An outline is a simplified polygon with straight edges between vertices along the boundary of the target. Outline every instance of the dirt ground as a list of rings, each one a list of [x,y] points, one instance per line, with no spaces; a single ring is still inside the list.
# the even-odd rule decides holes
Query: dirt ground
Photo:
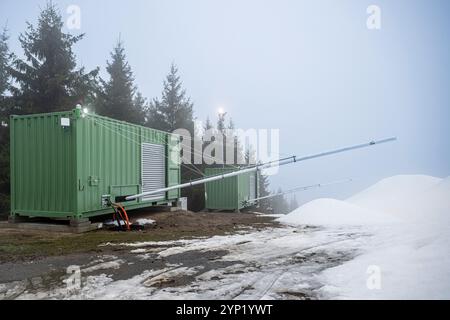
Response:
[[[83,234],[59,234],[44,232],[21,231],[16,229],[0,229],[0,300],[9,299],[188,299],[321,299],[323,284],[317,278],[318,273],[347,261],[357,254],[357,249],[341,250],[340,243],[352,241],[357,236],[338,230],[325,230],[307,225],[293,226],[278,224],[273,216],[250,213],[216,213],[168,212],[151,213],[145,210],[129,214],[133,222],[144,217],[156,221],[143,231],[122,232],[107,230],[99,230]]]
[[[98,246],[103,243],[116,243],[146,241],[158,241],[188,239],[218,235],[231,234],[240,230],[244,230],[249,228],[258,229],[277,226],[278,224],[271,217],[250,213],[212,213],[200,212],[196,213],[190,212],[149,212],[145,210],[138,210],[130,214],[130,219],[134,221],[141,218],[147,218],[157,221],[152,225],[147,226],[142,231],[123,232],[104,230],[99,230],[81,234],[68,234],[48,232],[11,229],[0,229],[0,264],[4,263],[33,261],[49,257],[88,253],[103,254],[108,254],[111,248]]]
[[[264,230],[271,228],[279,229],[279,225],[272,217],[251,213],[237,213],[149,212],[142,210],[129,214],[132,222],[142,218],[152,219],[156,222],[143,230],[127,232],[122,231],[100,230],[82,234],[68,234],[0,228],[0,299],[13,299],[24,294],[49,290],[60,287],[67,274],[67,268],[72,265],[83,266],[83,273],[91,275],[101,274],[105,268],[112,272],[113,280],[127,279],[150,268],[157,270],[176,264],[187,266],[201,265],[204,270],[226,267],[233,262],[223,262],[216,260],[226,254],[226,251],[214,250],[205,252],[195,251],[184,253],[165,259],[158,258],[156,253],[144,259],[138,255],[130,253],[129,249],[119,244],[135,242],[162,241],[203,238],[207,238],[217,235],[230,235],[242,232]],[[178,278],[160,279],[151,285],[156,287],[179,286],[193,281],[193,276],[186,276]],[[119,257],[121,261],[127,261],[126,268],[110,268],[109,263],[115,263]]]

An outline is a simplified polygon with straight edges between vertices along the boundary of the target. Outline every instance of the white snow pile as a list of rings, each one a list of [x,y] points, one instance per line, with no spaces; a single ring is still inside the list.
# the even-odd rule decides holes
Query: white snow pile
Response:
[[[329,199],[320,199],[308,203],[278,221],[292,225],[318,225],[328,229],[333,228],[353,230],[356,226],[362,231],[366,231],[373,236],[366,239],[358,239],[358,247],[362,252],[353,259],[336,267],[328,269],[319,276],[324,285],[323,290],[325,295],[331,298],[381,299],[450,299],[450,177],[443,179],[421,175],[401,175],[385,179],[344,201]]]
[[[450,215],[450,177],[443,179],[422,175],[400,175],[384,179],[374,185],[344,201],[332,199],[319,199],[310,202],[278,220],[288,224],[327,225],[357,225],[380,224],[431,222],[441,222],[441,219],[448,219]]]
[[[411,220],[420,220],[429,215],[444,214],[441,210],[436,211],[438,206],[449,209],[450,178],[444,179],[422,175],[401,175],[382,180],[374,185],[348,199],[347,201],[360,207],[367,208],[399,217],[406,221]]]
[[[138,218],[135,222],[135,224],[142,226],[149,225],[151,225],[155,223],[155,220],[143,218],[139,219]]]
[[[287,215],[277,220],[288,224],[327,225],[353,225],[376,224],[391,223],[400,221],[396,217],[390,216],[379,212],[357,206],[349,202],[325,198],[311,201],[298,209]]]

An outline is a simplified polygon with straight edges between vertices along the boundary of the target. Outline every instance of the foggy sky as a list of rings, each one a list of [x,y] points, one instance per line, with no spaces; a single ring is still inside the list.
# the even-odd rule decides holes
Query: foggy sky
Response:
[[[280,128],[281,155],[301,155],[390,136],[397,136],[399,140],[395,143],[281,168],[279,174],[271,178],[273,188],[281,186],[285,189],[308,184],[346,178],[358,179],[352,183],[298,194],[298,200],[302,202],[318,197],[346,197],[382,178],[397,174],[425,174],[443,177],[450,175],[450,89],[450,43],[449,1],[367,1],[355,0],[265,1],[183,0],[135,1],[88,0],[54,1],[63,13],[70,4],[79,5],[82,13],[81,30],[68,30],[75,35],[83,31],[87,36],[74,47],[78,61],[89,70],[99,66],[104,77],[106,61],[120,34],[139,89],[147,99],[160,96],[163,80],[172,61],[177,64],[187,93],[195,104],[195,116],[202,121],[209,115],[214,120],[217,108],[224,107],[239,128]],[[45,1],[0,0],[0,25],[7,23],[11,35],[10,48],[18,54],[23,54],[17,39],[26,28],[25,20],[35,23],[40,7],[45,7]],[[376,3],[381,9],[381,30],[368,30],[366,26],[366,7]]]

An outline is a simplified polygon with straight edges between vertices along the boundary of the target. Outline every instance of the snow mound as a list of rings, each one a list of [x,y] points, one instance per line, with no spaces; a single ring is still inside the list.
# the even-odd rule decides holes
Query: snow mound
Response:
[[[425,192],[421,198],[420,197],[420,202],[416,204],[415,210],[422,212],[422,217],[428,220],[433,220],[438,221],[444,223],[444,221],[448,222],[450,219],[450,177],[447,177]]]
[[[390,177],[381,180],[375,184],[351,197],[347,200],[354,202],[359,201],[378,199],[391,197],[393,193],[394,195],[399,193],[409,195],[424,191],[442,181],[443,179],[426,175],[397,175]]]
[[[389,215],[387,215],[374,211],[362,208],[353,204],[343,201],[325,198],[311,201],[287,215],[277,220],[283,223],[290,224],[323,225],[360,225],[394,223],[399,221],[399,220]]]
[[[372,186],[357,194],[347,199],[348,202],[359,206],[368,209],[391,214],[401,218],[409,220],[422,217],[420,210],[416,210],[418,203],[422,208],[422,203],[427,201],[423,201],[424,195],[432,188],[442,181],[442,179],[425,175],[397,175],[380,181]]]
[[[283,223],[292,224],[331,225],[353,225],[386,224],[398,222],[417,223],[417,222],[441,224],[450,221],[450,177],[443,179],[425,175],[399,175],[384,179],[344,201],[329,199],[318,199],[310,202],[278,220]]]

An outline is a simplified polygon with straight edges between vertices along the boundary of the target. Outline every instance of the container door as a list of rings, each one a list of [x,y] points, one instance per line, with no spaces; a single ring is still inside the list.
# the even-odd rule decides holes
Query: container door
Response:
[[[166,184],[166,175],[165,146],[147,143],[142,143],[142,192],[147,192],[163,188],[165,188]],[[154,201],[163,199],[165,197],[165,193],[163,192],[161,193],[153,194],[143,198],[144,201]]]

